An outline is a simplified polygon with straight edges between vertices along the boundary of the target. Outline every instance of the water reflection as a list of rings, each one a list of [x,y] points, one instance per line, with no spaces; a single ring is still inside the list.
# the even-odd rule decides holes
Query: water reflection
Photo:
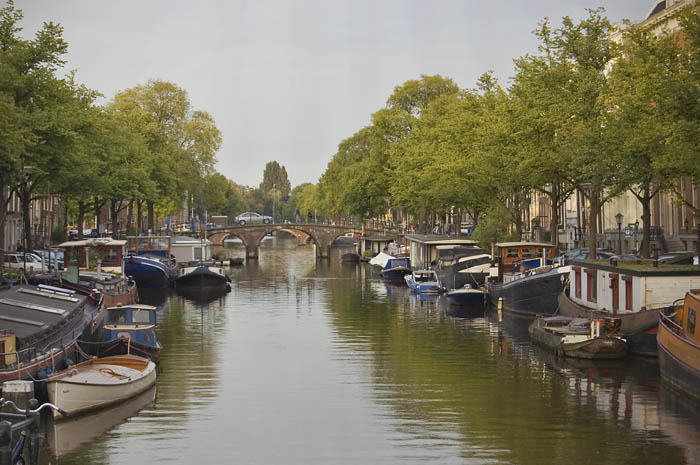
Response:
[[[205,303],[173,294],[165,295],[159,309],[162,372],[157,383],[158,394],[155,404],[51,463],[70,464],[197,463],[324,464],[333,463],[404,463],[611,464],[676,464],[697,462],[700,439],[698,414],[660,387],[657,362],[641,359],[601,364],[559,360],[530,347],[525,331],[514,321],[499,323],[491,312],[470,311],[457,316],[444,297],[419,298],[404,287],[384,283],[365,265],[343,266],[338,257],[344,250],[334,250],[331,261],[317,261],[312,247],[273,238],[261,247],[260,259],[227,271],[233,280],[231,293]],[[239,246],[225,248],[233,256],[244,253]]]

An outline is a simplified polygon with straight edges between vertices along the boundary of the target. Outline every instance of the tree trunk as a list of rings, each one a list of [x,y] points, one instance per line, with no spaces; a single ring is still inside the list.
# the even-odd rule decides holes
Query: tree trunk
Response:
[[[94,199],[94,205],[93,203],[95,222],[94,229],[95,229],[99,232],[100,228],[99,228],[101,221],[101,206],[99,200],[99,198],[95,196]]]
[[[111,221],[112,239],[118,239],[119,235],[119,229],[117,219],[117,204],[118,200],[114,199],[111,199],[110,204],[110,213]]]
[[[551,212],[551,220],[550,224],[551,238],[551,242],[554,247],[555,254],[558,254],[559,244],[558,239],[559,207],[561,200],[560,186],[557,184],[553,184],[552,188],[552,192],[550,196]]]
[[[421,207],[419,211],[418,230],[417,232],[421,234],[426,234],[426,209],[425,207]]]
[[[148,220],[148,228],[151,233],[154,233],[155,229],[154,224],[155,217],[154,212],[154,204],[151,200],[147,201],[147,206],[148,212],[147,210]]]
[[[7,213],[7,208],[11,194],[10,190],[0,187],[0,282],[2,279],[2,275],[4,264],[4,250],[3,246],[5,242],[5,228]]]
[[[31,231],[31,218],[30,214],[31,192],[29,191],[27,182],[25,181],[20,185],[19,194],[22,213],[24,238],[23,243],[23,248],[25,251],[29,251],[33,250],[33,247]]]
[[[589,259],[594,260],[597,258],[597,219],[601,208],[600,193],[593,190],[592,189],[589,197],[590,207],[588,218],[588,239]]]
[[[650,208],[652,196],[650,194],[650,189],[648,185],[644,190],[644,195],[639,198],[643,208],[642,217],[643,236],[642,241],[642,258],[650,258],[650,254],[651,246],[650,248],[651,230],[651,208]]]
[[[136,200],[137,204],[137,235],[139,235],[143,233],[142,215],[142,201],[139,199]]]
[[[79,201],[78,204],[77,231],[78,229],[78,238],[82,240],[84,238],[83,231],[84,216],[87,209],[87,205],[83,201]]]

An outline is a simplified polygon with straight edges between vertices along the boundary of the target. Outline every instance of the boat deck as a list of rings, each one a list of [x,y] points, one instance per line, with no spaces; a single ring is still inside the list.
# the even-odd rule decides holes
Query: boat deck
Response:
[[[148,360],[143,359],[130,356],[117,356],[101,359],[96,359],[81,363],[70,369],[65,371],[53,378],[53,380],[69,383],[85,384],[114,385],[125,384],[130,382],[143,376],[143,372],[148,366]]]

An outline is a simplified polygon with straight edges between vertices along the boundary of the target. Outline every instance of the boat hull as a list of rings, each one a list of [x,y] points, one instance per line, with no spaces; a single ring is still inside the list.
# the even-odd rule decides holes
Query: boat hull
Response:
[[[619,334],[627,340],[629,353],[643,356],[654,357],[658,356],[657,341],[657,333],[661,309],[656,309],[630,313],[618,313],[614,315],[605,311],[586,308],[571,300],[564,290],[558,297],[558,306],[560,315],[578,318],[589,318],[602,319],[612,317],[620,320]]]
[[[582,359],[601,360],[621,359],[627,355],[627,344],[623,339],[613,336],[605,336],[593,337],[586,335],[569,335],[552,332],[540,325],[540,321],[534,321],[529,328],[530,339],[532,343],[555,353],[560,356]],[[574,336],[581,340],[575,340],[571,342],[567,342],[567,337]]]
[[[102,408],[125,400],[135,396],[153,386],[156,380],[155,363],[133,356],[126,356],[110,357],[84,362],[46,381],[49,401],[70,415],[78,415],[93,410]],[[125,368],[136,362],[144,366],[143,369],[129,371]],[[101,376],[87,376],[88,369],[93,372],[97,369]],[[116,377],[108,371],[100,370],[111,370],[111,373],[125,373],[121,376],[131,375],[126,378]],[[55,419],[63,416],[54,410]],[[137,370],[137,374],[131,373]]]
[[[482,291],[476,290],[470,290],[467,292],[464,290],[457,289],[457,290],[448,291],[446,295],[450,304],[457,305],[467,306],[468,305],[482,305],[485,301],[485,295]]]
[[[380,272],[380,275],[384,280],[401,282],[407,274],[411,273],[410,268],[400,267],[390,269],[385,269]]]
[[[489,304],[497,309],[499,298],[503,298],[503,312],[519,316],[534,317],[538,315],[552,316],[557,310],[558,297],[564,289],[564,282],[565,278],[563,274],[549,272],[530,276],[512,281],[508,283],[499,283],[490,285],[487,289]]]
[[[670,329],[662,319],[658,328],[658,352],[660,373],[663,381],[673,389],[694,400],[700,402],[700,347]]]
[[[201,287],[208,288],[220,288],[225,289],[228,285],[228,278],[224,275],[218,274],[210,271],[205,267],[198,267],[198,268],[188,273],[179,276],[176,281],[176,287],[181,288],[185,287],[192,288],[197,288]]]
[[[169,286],[170,282],[170,277],[167,269],[165,265],[157,260],[151,259],[145,260],[140,257],[129,256],[125,259],[124,263],[126,275],[131,277],[136,282],[137,286],[146,287],[153,287],[160,288]]]

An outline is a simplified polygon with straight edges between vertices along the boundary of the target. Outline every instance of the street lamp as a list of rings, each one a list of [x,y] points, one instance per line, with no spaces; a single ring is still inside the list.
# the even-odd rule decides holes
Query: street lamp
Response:
[[[639,220],[637,219],[634,224],[634,239],[635,249],[637,256],[639,256],[639,252],[637,249],[637,236],[639,225]]]
[[[621,227],[623,219],[623,214],[619,213],[615,215],[618,227],[618,254],[622,254],[621,237]]]

